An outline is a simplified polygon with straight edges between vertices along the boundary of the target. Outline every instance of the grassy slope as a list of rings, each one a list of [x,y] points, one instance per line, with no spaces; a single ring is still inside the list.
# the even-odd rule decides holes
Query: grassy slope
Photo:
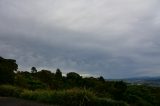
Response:
[[[53,91],[49,90],[34,90],[36,91],[22,89],[9,85],[1,85],[0,88],[0,95],[3,96],[10,96],[14,97],[23,98],[25,99],[37,101],[50,104],[55,104],[65,106],[108,106],[127,106],[127,104],[123,102],[113,100],[106,98],[102,98],[96,97],[94,93],[88,90],[82,89],[72,88],[74,89],[64,90]]]

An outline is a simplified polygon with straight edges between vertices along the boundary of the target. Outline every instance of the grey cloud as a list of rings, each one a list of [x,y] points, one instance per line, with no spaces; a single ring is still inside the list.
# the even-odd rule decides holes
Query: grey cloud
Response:
[[[28,70],[30,67],[35,66],[41,68],[46,68],[51,69],[60,68],[66,72],[71,70],[81,73],[81,74],[102,75],[107,78],[116,78],[140,76],[153,76],[160,75],[159,67],[160,61],[159,39],[160,30],[159,32],[160,21],[159,6],[160,2],[157,0],[152,1],[148,0],[120,0],[122,1],[116,0],[113,1],[107,0],[97,1],[99,0],[88,1],[84,0],[78,1],[68,0],[70,1],[61,0],[63,1],[54,0],[56,1],[48,0],[42,1],[36,0],[35,1],[29,0],[26,1],[22,0],[0,0],[0,55],[9,58],[15,58],[19,64],[19,68]]]

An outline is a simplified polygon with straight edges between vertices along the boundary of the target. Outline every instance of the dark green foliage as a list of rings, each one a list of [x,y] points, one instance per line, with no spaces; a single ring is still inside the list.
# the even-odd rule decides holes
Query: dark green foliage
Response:
[[[20,87],[29,89],[33,90],[38,89],[42,89],[46,88],[46,84],[42,82],[42,81],[37,79],[36,75],[37,73],[36,74],[35,72],[33,77],[33,73],[25,72],[17,72],[16,76],[15,77],[15,85],[19,86]]]
[[[98,81],[105,82],[105,78],[104,80],[103,76],[101,76],[97,79],[100,80]]]
[[[80,87],[82,85],[82,81],[83,81],[81,76],[78,74],[74,72],[70,72],[68,73],[67,74],[66,81],[68,84],[68,86],[73,87]]]
[[[34,90],[39,89],[45,89],[46,87],[46,85],[40,81],[38,80],[29,80],[28,83],[29,87],[28,85],[28,89]]]
[[[85,86],[87,88],[95,88],[97,86],[98,82],[99,81],[95,78],[92,77],[88,78],[84,78],[83,86]]]
[[[19,97],[22,91],[22,89],[20,89],[20,88],[9,85],[0,85],[0,96],[6,96]]]
[[[103,98],[96,98],[92,105],[90,106],[128,106],[128,104],[122,101],[117,101],[109,99]]]
[[[134,85],[130,85],[132,86],[128,86],[128,88],[126,92],[125,93],[125,99],[123,99],[129,103],[137,105],[146,106],[159,106],[160,104],[160,100],[159,102],[160,98],[160,94],[159,91],[160,93],[160,88],[156,88],[147,86],[140,85],[142,86]],[[156,96],[154,95],[157,94]]]
[[[15,76],[14,71],[16,71],[18,67],[18,65],[16,64],[16,60],[9,59],[5,59],[1,57],[0,58],[0,84],[5,84],[6,83],[13,84],[14,80],[14,74]]]
[[[42,70],[36,73],[36,78],[42,82],[48,84],[46,85],[52,86],[54,75],[54,74],[47,70]]]
[[[80,78],[82,77],[78,74],[74,72],[70,72],[68,73],[67,74],[67,79],[78,80],[82,79]]]
[[[24,77],[26,76],[21,75],[20,72],[18,72],[15,77],[15,81],[14,82],[16,83],[14,84],[23,88],[28,88],[29,87],[28,82],[28,80]]]
[[[55,104],[65,106],[108,106],[126,106],[126,103],[124,102],[115,101],[110,99],[104,98],[100,98],[96,97],[94,93],[88,90],[82,89],[77,89],[77,88],[66,90],[50,91],[52,90],[38,90],[34,91],[22,89],[13,86],[7,85],[4,85],[0,86],[0,95],[3,96],[11,96],[18,97],[31,100],[35,100],[41,102],[52,104]]]
[[[97,78],[91,77],[87,78],[83,78],[78,74],[74,72],[70,72],[66,74],[68,75],[62,77],[62,73],[59,68],[58,70],[57,68],[56,73],[52,73],[51,71],[47,70],[42,70],[38,72],[37,71],[35,67],[32,67],[32,72],[21,72],[19,71],[15,73],[14,72],[18,67],[15,60],[8,59],[4,59],[0,57],[0,92],[0,96],[10,96],[23,98],[52,104],[56,104],[64,106],[160,106],[160,88],[158,87],[152,87],[141,85],[130,85],[122,81],[107,81],[101,76]],[[2,84],[14,84],[14,86],[8,85],[1,85]]]
[[[62,71],[61,73],[60,69],[57,69],[55,74],[55,78],[60,79],[62,79]]]
[[[111,94],[112,94],[114,99],[118,100],[122,100],[124,96],[124,92],[126,91],[127,87],[126,83],[122,81],[116,81],[115,83],[114,81],[113,89],[112,87]]]
[[[126,106],[128,105],[124,102],[116,101],[109,99],[104,98],[100,98],[96,97],[94,93],[90,91],[86,90],[76,89],[69,89],[71,90],[54,91],[28,91],[30,90],[24,91],[21,95],[21,97],[26,99],[35,100],[42,102],[50,103],[51,104],[55,104],[63,106]]]

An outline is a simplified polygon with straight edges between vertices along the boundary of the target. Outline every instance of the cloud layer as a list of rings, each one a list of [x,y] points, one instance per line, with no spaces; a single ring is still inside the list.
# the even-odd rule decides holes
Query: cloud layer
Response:
[[[40,68],[52,69],[59,68],[64,72],[75,71],[81,74],[102,75],[106,78],[117,78],[141,76],[155,76],[160,75],[160,44],[159,42],[160,38],[159,34],[160,22],[160,9],[158,0],[121,0],[88,0],[90,1],[82,0],[33,0],[0,0],[0,55],[7,58],[12,58],[16,59],[20,70],[23,69],[29,70],[33,66]]]

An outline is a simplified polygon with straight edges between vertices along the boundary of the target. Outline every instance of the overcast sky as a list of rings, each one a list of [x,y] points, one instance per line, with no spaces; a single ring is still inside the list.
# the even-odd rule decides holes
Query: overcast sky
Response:
[[[107,78],[123,78],[145,76],[160,76],[160,0],[0,0],[0,56],[7,58],[11,58],[16,59],[19,66],[19,70],[30,70],[33,65],[39,69],[45,69],[52,70],[54,73],[56,68],[60,68],[63,73],[74,71],[84,75],[100,76],[101,75]]]

